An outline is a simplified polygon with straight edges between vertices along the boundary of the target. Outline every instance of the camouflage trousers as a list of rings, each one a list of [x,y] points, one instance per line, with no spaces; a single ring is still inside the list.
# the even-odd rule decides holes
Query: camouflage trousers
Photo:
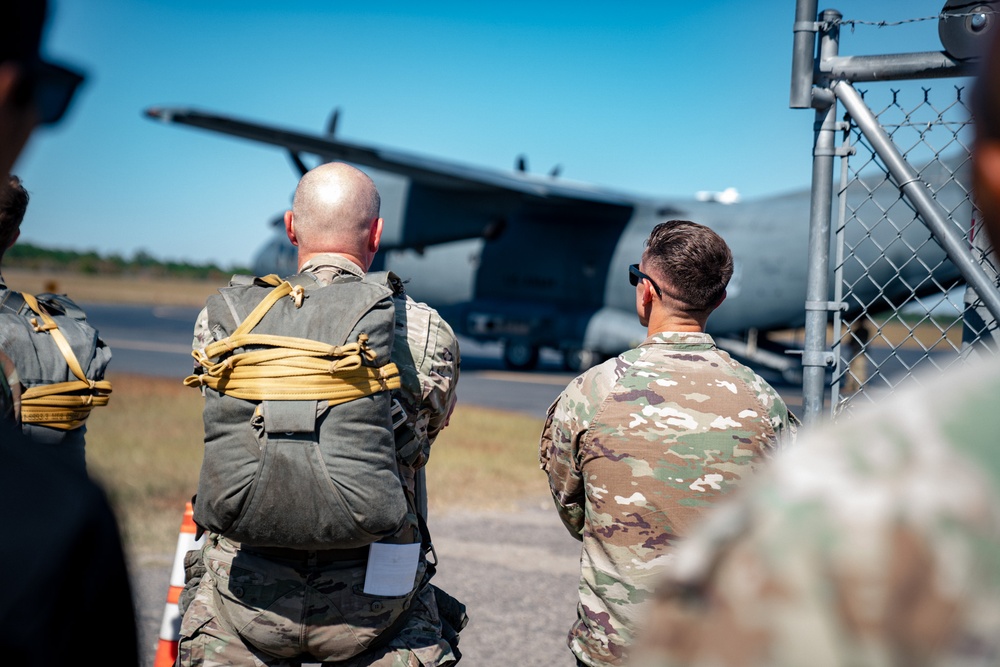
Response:
[[[223,537],[208,535],[202,553],[205,570],[182,619],[178,649],[180,666],[248,665],[281,667],[320,662],[331,667],[444,667],[457,664],[459,656],[442,636],[442,626],[433,586],[426,585],[418,594],[392,597],[364,594],[365,563],[358,561],[313,565],[263,557],[243,550]],[[413,606],[399,631],[386,642],[380,636],[409,606]],[[417,572],[417,583],[424,577],[424,563]]]

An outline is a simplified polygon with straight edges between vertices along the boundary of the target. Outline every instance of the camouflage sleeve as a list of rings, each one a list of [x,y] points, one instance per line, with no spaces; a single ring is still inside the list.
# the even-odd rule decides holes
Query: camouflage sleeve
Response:
[[[767,396],[762,400],[769,409],[769,419],[775,432],[776,441],[775,443],[776,449],[783,449],[793,444],[796,440],[798,429],[801,424],[797,417],[789,409],[784,401],[773,387],[761,378],[760,382],[765,386],[763,393]]]
[[[418,468],[426,464],[431,445],[448,422],[457,400],[456,389],[460,371],[460,353],[458,341],[452,329],[433,308],[406,297],[396,300],[396,332],[391,360],[399,367],[402,385],[397,395],[405,410],[413,432],[421,444],[421,452],[411,467]]]
[[[205,307],[200,312],[195,322],[193,334],[192,350],[197,350],[204,349],[209,343],[213,342],[209,331],[207,307]],[[203,369],[197,362],[193,362],[193,373],[197,375],[201,373]],[[204,394],[204,387],[201,387],[202,394]]]
[[[768,411],[768,420],[775,434],[774,445],[774,450],[782,449],[789,446],[795,442],[798,429],[801,424],[797,417],[789,410],[786,404],[775,389],[766,381],[750,369],[734,362],[732,367],[752,391]]]
[[[590,422],[600,405],[609,394],[615,382],[614,369],[615,359],[590,370],[574,379],[549,407],[540,439],[539,454],[540,467],[548,476],[550,490],[560,517],[569,532],[575,537],[582,540],[585,506],[584,485],[579,458],[580,448]]]

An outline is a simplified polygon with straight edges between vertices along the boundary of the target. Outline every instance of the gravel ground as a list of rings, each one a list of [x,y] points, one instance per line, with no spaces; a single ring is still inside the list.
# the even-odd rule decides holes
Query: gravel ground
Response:
[[[462,664],[472,667],[506,664],[522,667],[569,667],[575,663],[565,643],[566,634],[575,617],[580,544],[567,534],[548,499],[539,499],[507,512],[464,511],[453,510],[434,512],[427,520],[440,564],[433,582],[466,604],[471,621],[461,635]],[[173,553],[143,559],[134,565],[134,582],[143,666],[152,666],[168,587]]]

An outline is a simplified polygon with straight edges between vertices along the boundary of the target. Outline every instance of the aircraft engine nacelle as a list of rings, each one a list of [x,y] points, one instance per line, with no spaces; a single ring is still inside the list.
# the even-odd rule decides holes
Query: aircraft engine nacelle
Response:
[[[983,0],[977,3],[971,3],[967,0],[947,0],[942,11],[938,26],[939,38],[947,54],[958,61],[978,57],[983,53],[1000,19],[997,0]]]

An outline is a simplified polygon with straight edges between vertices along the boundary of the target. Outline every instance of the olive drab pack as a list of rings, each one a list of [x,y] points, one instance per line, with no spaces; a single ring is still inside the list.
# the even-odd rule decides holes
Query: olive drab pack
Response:
[[[103,378],[112,353],[87,320],[83,311],[67,296],[49,293],[34,295],[0,288],[0,348],[14,363],[19,381],[22,385],[20,419],[23,432],[35,441],[75,450],[81,457],[83,453],[86,421],[93,407],[107,405],[112,390],[111,383]]]
[[[383,273],[364,277],[341,276],[325,287],[307,273],[282,280],[273,275],[262,278],[237,277],[207,301],[208,329],[215,342],[193,353],[203,372],[186,378],[185,385],[204,388],[205,450],[193,511],[197,525],[243,544],[308,550],[365,546],[397,531],[407,516],[407,503],[398,472],[391,409],[391,391],[400,385],[398,370],[390,360],[394,331],[394,295],[403,289],[395,275]]]

